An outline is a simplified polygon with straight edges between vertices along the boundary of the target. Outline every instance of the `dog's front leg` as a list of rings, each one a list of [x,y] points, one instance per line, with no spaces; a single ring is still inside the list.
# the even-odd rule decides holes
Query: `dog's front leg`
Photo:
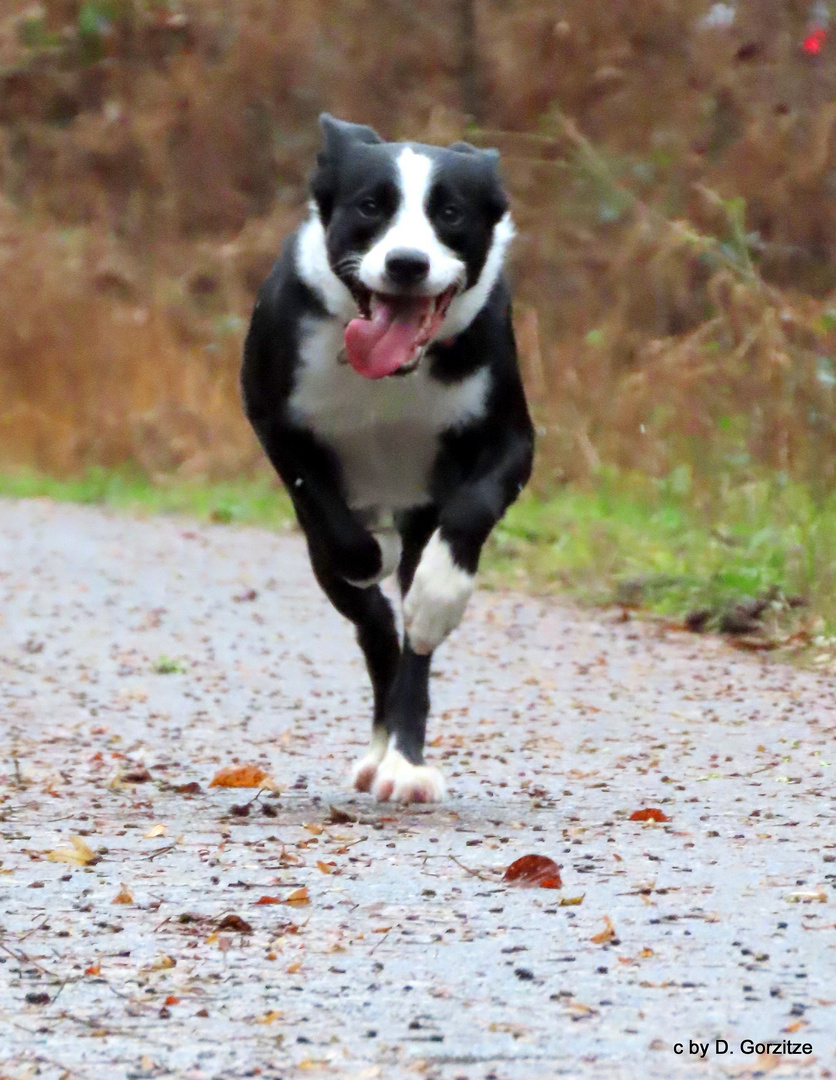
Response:
[[[372,790],[379,801],[434,802],[444,798],[445,785],[440,772],[424,763],[423,751],[429,704],[429,674],[432,653],[460,622],[473,589],[482,547],[490,532],[522,488],[530,473],[533,444],[530,427],[523,425],[495,449],[488,448],[482,458],[482,468],[466,482],[448,486],[439,510],[415,518],[411,536],[406,530],[400,578],[404,599],[405,639],[398,670],[385,713],[390,735],[388,752],[379,765]]]

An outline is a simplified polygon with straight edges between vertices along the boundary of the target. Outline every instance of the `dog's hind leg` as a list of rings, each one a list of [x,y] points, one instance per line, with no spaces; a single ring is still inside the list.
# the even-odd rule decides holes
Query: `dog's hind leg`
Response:
[[[379,801],[422,802],[439,802],[446,792],[441,772],[424,764],[423,752],[427,719],[430,705],[429,686],[431,654],[417,655],[406,639],[386,706],[386,718],[389,735],[388,747],[375,776],[372,792]],[[403,554],[399,570],[399,583],[402,594],[407,595],[425,546],[437,525],[437,512],[433,506],[416,510],[405,515],[401,523]]]
[[[358,791],[369,791],[379,764],[386,754],[390,734],[386,722],[386,705],[396,676],[400,654],[400,648],[394,613],[390,604],[378,586],[360,587],[349,583],[332,570],[324,553],[314,544],[308,544],[313,569],[318,582],[335,608],[355,625],[359,644],[364,655],[374,694],[374,709],[371,741],[368,753],[357,762],[353,771],[353,784]]]

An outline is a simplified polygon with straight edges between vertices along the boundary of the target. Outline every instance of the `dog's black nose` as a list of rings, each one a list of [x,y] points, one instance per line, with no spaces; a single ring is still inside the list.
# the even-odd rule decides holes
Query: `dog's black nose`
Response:
[[[385,269],[387,277],[395,284],[402,287],[418,285],[427,278],[430,268],[430,260],[426,254],[418,250],[402,248],[393,250],[388,253],[385,260]]]

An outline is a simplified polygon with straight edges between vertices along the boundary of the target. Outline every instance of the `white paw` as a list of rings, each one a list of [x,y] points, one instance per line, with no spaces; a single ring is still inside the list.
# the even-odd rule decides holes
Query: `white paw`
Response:
[[[402,544],[400,534],[394,529],[388,530],[373,533],[381,552],[381,570],[371,578],[359,580],[347,579],[349,583],[360,588],[366,588],[381,582],[395,572],[399,566],[402,550]]]
[[[378,738],[373,734],[369,752],[356,762],[352,770],[352,785],[356,791],[366,792],[370,790],[379,766],[387,751],[388,736],[382,732],[382,737]]]
[[[372,793],[379,802],[392,801],[406,803],[430,803],[443,801],[445,795],[445,784],[441,773],[436,769],[425,765],[417,766],[412,764],[396,749],[390,748],[379,765],[372,787]]]
[[[436,530],[424,549],[411,586],[404,601],[404,624],[413,650],[419,654],[427,654],[433,651],[459,624],[474,587],[475,577],[456,565],[448,544]]]

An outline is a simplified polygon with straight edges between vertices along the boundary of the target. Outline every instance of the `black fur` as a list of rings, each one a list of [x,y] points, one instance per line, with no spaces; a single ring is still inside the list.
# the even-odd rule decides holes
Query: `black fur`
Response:
[[[422,764],[428,704],[429,655],[416,655],[408,639],[400,644],[391,607],[377,584],[357,585],[381,573],[382,557],[368,506],[354,506],[338,449],[295,415],[290,400],[299,380],[303,335],[320,320],[347,316],[328,312],[329,297],[299,275],[299,232],[289,239],[258,297],[244,351],[242,385],[245,410],[268,456],[288,490],[307,540],[315,577],[336,608],[355,624],[374,690],[374,732],[393,737],[395,746],[412,764]],[[459,568],[475,575],[482,544],[529,477],[533,448],[533,433],[518,372],[508,287],[501,273],[472,321],[451,340],[431,344],[419,364],[435,385],[453,387],[486,368],[490,383],[483,414],[465,424],[435,433],[426,496],[417,505],[391,507],[403,545],[398,575],[402,594],[407,595],[428,540],[437,529]],[[360,289],[356,260],[384,235],[397,211],[400,197],[396,160],[404,145],[384,143],[372,129],[323,117],[325,144],[310,186],[323,225],[329,264],[355,297]],[[465,264],[464,290],[479,282],[496,226],[508,206],[498,178],[497,156],[460,143],[449,149],[409,145],[433,161],[433,180],[424,209],[438,239]]]

